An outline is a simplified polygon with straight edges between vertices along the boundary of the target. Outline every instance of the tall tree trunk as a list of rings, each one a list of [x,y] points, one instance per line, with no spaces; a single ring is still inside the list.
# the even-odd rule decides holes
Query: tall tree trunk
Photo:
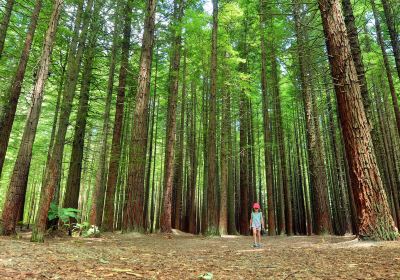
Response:
[[[72,108],[72,103],[78,78],[79,69],[82,58],[90,21],[90,16],[94,0],[89,0],[84,14],[82,30],[78,42],[78,47],[76,55],[70,55],[68,64],[67,77],[67,82],[65,85],[63,93],[63,102],[62,102],[58,129],[54,146],[48,166],[46,168],[46,175],[45,184],[43,185],[40,199],[40,203],[35,229],[31,239],[42,243],[45,229],[47,216],[54,193],[55,187],[60,181],[61,177],[61,168],[66,134],[69,122],[69,119]]]
[[[383,7],[387,26],[389,31],[389,35],[391,40],[392,47],[395,60],[396,67],[399,79],[400,79],[400,46],[399,35],[396,29],[396,18],[394,14],[394,5],[390,3],[390,0],[381,0]]]
[[[288,183],[286,165],[286,157],[285,144],[284,139],[285,139],[283,126],[283,122],[281,110],[280,92],[279,85],[278,70],[277,63],[275,55],[273,55],[272,60],[272,72],[274,84],[273,85],[273,90],[275,93],[276,111],[278,150],[279,150],[280,172],[282,183],[283,192],[284,198],[284,205],[281,205],[282,210],[284,206],[285,226],[287,235],[293,235],[293,222],[291,200],[291,191]]]
[[[16,1],[14,0],[7,0],[3,17],[0,24],[0,58],[1,58],[3,53],[7,31],[10,21],[11,15],[14,5]]]
[[[81,183],[82,169],[82,164],[84,149],[84,142],[86,131],[87,118],[89,110],[89,98],[93,69],[93,65],[95,56],[95,52],[97,44],[97,35],[99,28],[98,15],[95,15],[91,25],[91,32],[83,68],[82,81],[79,100],[79,105],[77,113],[77,118],[75,128],[71,157],[64,198],[63,208],[78,208],[78,203]]]
[[[261,44],[261,80],[262,100],[263,122],[264,144],[264,155],[266,180],[267,196],[268,220],[268,233],[271,237],[276,234],[275,223],[275,209],[273,197],[273,181],[272,158],[272,146],[271,127],[269,113],[268,103],[267,81],[266,64],[267,58],[264,33],[265,27],[265,4],[264,0],[260,0],[260,22]]]
[[[240,233],[246,236],[249,232],[249,220],[251,205],[249,205],[249,192],[250,184],[249,171],[248,163],[249,165],[248,136],[249,124],[248,120],[247,105],[248,98],[246,94],[246,89],[242,86],[239,99],[239,116],[240,126],[239,139],[240,171],[239,184],[240,188],[239,227]],[[240,47],[241,55],[247,60],[239,64],[239,71],[242,73],[248,73],[248,68],[247,64],[248,54],[247,37],[248,27],[248,23],[244,22],[244,32]]]
[[[104,206],[104,217],[102,223],[102,229],[105,231],[113,231],[114,213],[114,206],[116,185],[117,181],[121,155],[121,142],[123,118],[124,107],[126,86],[129,64],[129,52],[131,37],[132,11],[133,9],[133,0],[129,0],[126,5],[125,10],[125,19],[122,45],[121,62],[119,77],[119,81],[114,122],[113,136],[112,141],[111,150],[107,183],[106,188],[106,194]]]
[[[377,165],[367,118],[363,107],[360,88],[354,63],[351,57],[351,52],[347,37],[345,24],[340,5],[339,0],[319,0],[319,4],[326,41],[332,75],[334,82],[340,118],[347,157],[349,161],[352,188],[356,202],[359,222],[359,230],[358,234],[360,239],[391,240],[397,238],[398,232],[390,213],[383,185]]]
[[[191,80],[191,93],[190,116],[188,121],[190,126],[189,130],[188,139],[188,143],[189,171],[188,183],[190,195],[189,210],[188,209],[189,221],[189,232],[193,234],[197,233],[196,222],[196,190],[197,168],[197,158],[196,127],[196,114],[197,116],[196,104],[197,97],[196,90],[196,85],[195,80]]]
[[[152,232],[153,218],[154,209],[153,200],[155,190],[154,189],[154,183],[152,187],[150,184],[150,180],[152,172],[151,167],[154,166],[153,173],[153,177],[154,175],[155,167],[153,157],[153,148],[155,156],[157,151],[156,139],[157,141],[157,127],[156,118],[158,121],[158,108],[157,104],[159,97],[157,97],[158,68],[158,47],[156,47],[155,62],[154,84],[153,91],[152,107],[151,118],[151,125],[149,135],[149,145],[150,143],[149,152],[149,159],[147,163],[146,180],[145,186],[148,191],[145,200],[144,210],[145,228],[146,231]],[[154,128],[156,125],[156,134],[154,138]],[[148,210],[150,203],[150,211],[150,214]],[[148,224],[150,219],[150,225]],[[156,142],[153,144],[154,140]],[[149,192],[151,188],[151,193]]]
[[[34,8],[23,48],[17,69],[8,92],[8,99],[5,104],[5,106],[1,112],[0,119],[0,175],[1,175],[10,136],[16,112],[18,101],[20,96],[25,74],[27,64],[29,59],[31,48],[37,25],[39,14],[41,10],[43,1],[41,0],[36,0]],[[6,30],[3,30],[7,16],[9,21],[9,13],[11,14],[12,5],[14,4],[14,1],[7,1],[6,13],[0,26],[0,58],[1,56],[4,41],[3,32],[5,37]]]
[[[152,54],[154,38],[155,20],[156,0],[148,0],[146,6],[144,28],[142,43],[141,58],[140,57],[138,84],[134,115],[134,122],[132,132],[130,150],[128,175],[128,179],[126,191],[122,229],[125,232],[133,230],[140,231],[144,231],[143,214],[144,184],[144,178],[146,163],[146,153],[148,125],[147,120],[147,115],[150,87],[150,81]]]
[[[297,45],[302,92],[306,123],[308,160],[311,176],[311,182],[313,191],[313,204],[315,212],[315,230],[317,234],[322,234],[330,232],[330,219],[328,201],[328,183],[326,179],[325,166],[323,159],[322,146],[320,143],[320,133],[317,115],[314,109],[315,103],[310,85],[311,84],[310,80],[309,63],[306,59],[310,59],[305,50],[307,37],[301,27],[300,6],[296,1],[294,9],[294,13],[296,29]]]
[[[52,13],[46,33],[42,52],[39,64],[36,81],[32,95],[32,101],[21,142],[13,172],[10,182],[2,214],[2,219],[4,223],[2,233],[7,235],[15,232],[15,227],[20,214],[20,210],[26,193],[26,188],[29,172],[30,164],[32,156],[32,149],[36,133],[37,126],[40,114],[43,97],[43,92],[48,76],[48,71],[52,49],[62,7],[63,0],[55,0]]]
[[[187,71],[186,73],[187,66],[186,59],[187,55],[187,51],[185,48],[184,55],[184,59],[182,81],[182,94],[180,104],[181,102],[180,119],[180,126],[179,126],[176,149],[176,159],[174,175],[174,179],[176,191],[176,196],[174,224],[176,229],[182,229],[181,223],[182,219],[183,201],[182,202],[183,188],[184,176],[183,172],[184,164],[183,162],[184,158],[184,138],[185,116],[186,90],[186,79]]]
[[[100,226],[102,222],[106,175],[106,164],[109,129],[110,113],[112,97],[114,89],[114,84],[117,54],[119,46],[119,34],[120,18],[119,16],[121,1],[118,1],[115,9],[114,20],[113,40],[110,58],[108,82],[103,121],[101,144],[98,167],[96,174],[96,177],[94,189],[92,197],[92,201],[89,218],[90,224]]]
[[[371,122],[370,117],[371,119],[370,104],[371,102],[368,91],[368,87],[365,75],[365,71],[361,53],[360,43],[359,43],[357,27],[356,27],[351,0],[342,0],[344,17],[347,32],[347,36],[349,41],[351,52],[352,57],[356,70],[362,96],[362,100],[368,121]]]
[[[172,197],[174,181],[174,155],[176,132],[176,113],[177,101],[179,86],[180,59],[181,55],[181,43],[182,39],[181,34],[181,29],[179,25],[183,16],[184,1],[178,0],[174,2],[174,14],[173,23],[171,23],[173,38],[171,63],[169,77],[169,88],[167,116],[166,147],[165,153],[164,188],[163,209],[160,224],[162,232],[171,232],[172,226]]]
[[[57,95],[57,99],[53,119],[50,140],[47,152],[46,163],[44,167],[44,171],[45,170],[47,166],[51,156],[52,151],[54,144],[55,136],[57,127],[58,119],[60,108],[62,94],[65,78],[66,69],[68,57],[68,51],[67,54],[64,59],[60,53],[60,57],[61,71],[61,76],[59,82],[59,86]],[[59,204],[59,200],[60,184],[56,185],[53,200],[54,203]],[[45,176],[42,176],[42,186],[45,182]],[[54,223],[56,222],[55,220]]]
[[[213,15],[212,38],[211,54],[210,75],[210,87],[209,106],[208,143],[208,170],[207,201],[207,233],[211,235],[218,235],[218,211],[217,188],[217,168],[216,164],[217,160],[216,147],[216,137],[217,131],[216,126],[217,110],[216,112],[217,96],[217,48],[218,26],[218,0],[213,0]]]
[[[203,74],[202,103],[202,132],[203,164],[203,172],[202,176],[203,182],[202,194],[198,201],[202,201],[199,206],[201,205],[201,218],[199,219],[201,223],[201,233],[206,235],[207,229],[208,220],[207,213],[208,213],[207,208],[207,204],[208,204],[207,200],[208,170],[208,144],[207,146],[208,141],[207,137],[208,133],[208,117],[209,111],[208,104],[207,99],[208,101],[208,77],[204,68],[203,70]]]
[[[221,132],[221,154],[220,158],[221,164],[221,173],[220,194],[219,227],[219,234],[224,235],[228,233],[228,210],[229,212],[228,201],[229,178],[230,152],[230,134],[229,136],[231,123],[230,122],[230,108],[227,106],[230,106],[230,93],[228,85],[223,85],[221,89],[222,93],[222,109]],[[226,73],[228,73],[227,68],[225,71],[224,81],[228,80]]]

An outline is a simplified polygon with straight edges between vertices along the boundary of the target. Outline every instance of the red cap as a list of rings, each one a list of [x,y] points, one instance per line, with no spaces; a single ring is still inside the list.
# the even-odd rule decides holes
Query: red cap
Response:
[[[257,202],[253,204],[253,209],[260,209],[260,207],[259,202],[258,204]]]

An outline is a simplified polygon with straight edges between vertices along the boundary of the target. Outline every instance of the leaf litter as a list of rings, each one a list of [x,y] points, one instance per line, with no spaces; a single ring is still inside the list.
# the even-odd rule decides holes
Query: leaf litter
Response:
[[[261,249],[251,248],[252,237],[205,238],[200,236],[182,235],[169,235],[109,234],[104,234],[101,239],[71,238],[67,237],[47,239],[45,244],[37,244],[29,242],[29,236],[25,235],[21,238],[0,237],[0,279],[137,279],[246,279],[250,277],[257,279],[400,279],[400,259],[398,255],[400,248],[400,242],[381,242],[368,244],[355,241],[353,236],[337,237],[332,236],[288,237],[277,236],[264,238]]]

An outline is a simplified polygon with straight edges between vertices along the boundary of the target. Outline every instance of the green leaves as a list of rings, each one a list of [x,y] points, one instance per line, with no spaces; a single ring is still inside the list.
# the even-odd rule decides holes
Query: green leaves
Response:
[[[76,219],[78,219],[80,211],[80,210],[72,208],[63,208],[59,207],[54,203],[52,202],[49,209],[48,218],[49,220],[53,220],[57,218],[59,218],[64,224],[68,224],[71,218]]]

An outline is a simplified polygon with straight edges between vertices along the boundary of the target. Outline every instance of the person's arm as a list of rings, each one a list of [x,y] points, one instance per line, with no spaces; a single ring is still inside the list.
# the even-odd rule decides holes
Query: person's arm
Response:
[[[251,216],[249,226],[251,229],[252,225],[252,213]]]
[[[265,227],[263,215],[261,211],[261,219],[262,229],[265,229]]]

